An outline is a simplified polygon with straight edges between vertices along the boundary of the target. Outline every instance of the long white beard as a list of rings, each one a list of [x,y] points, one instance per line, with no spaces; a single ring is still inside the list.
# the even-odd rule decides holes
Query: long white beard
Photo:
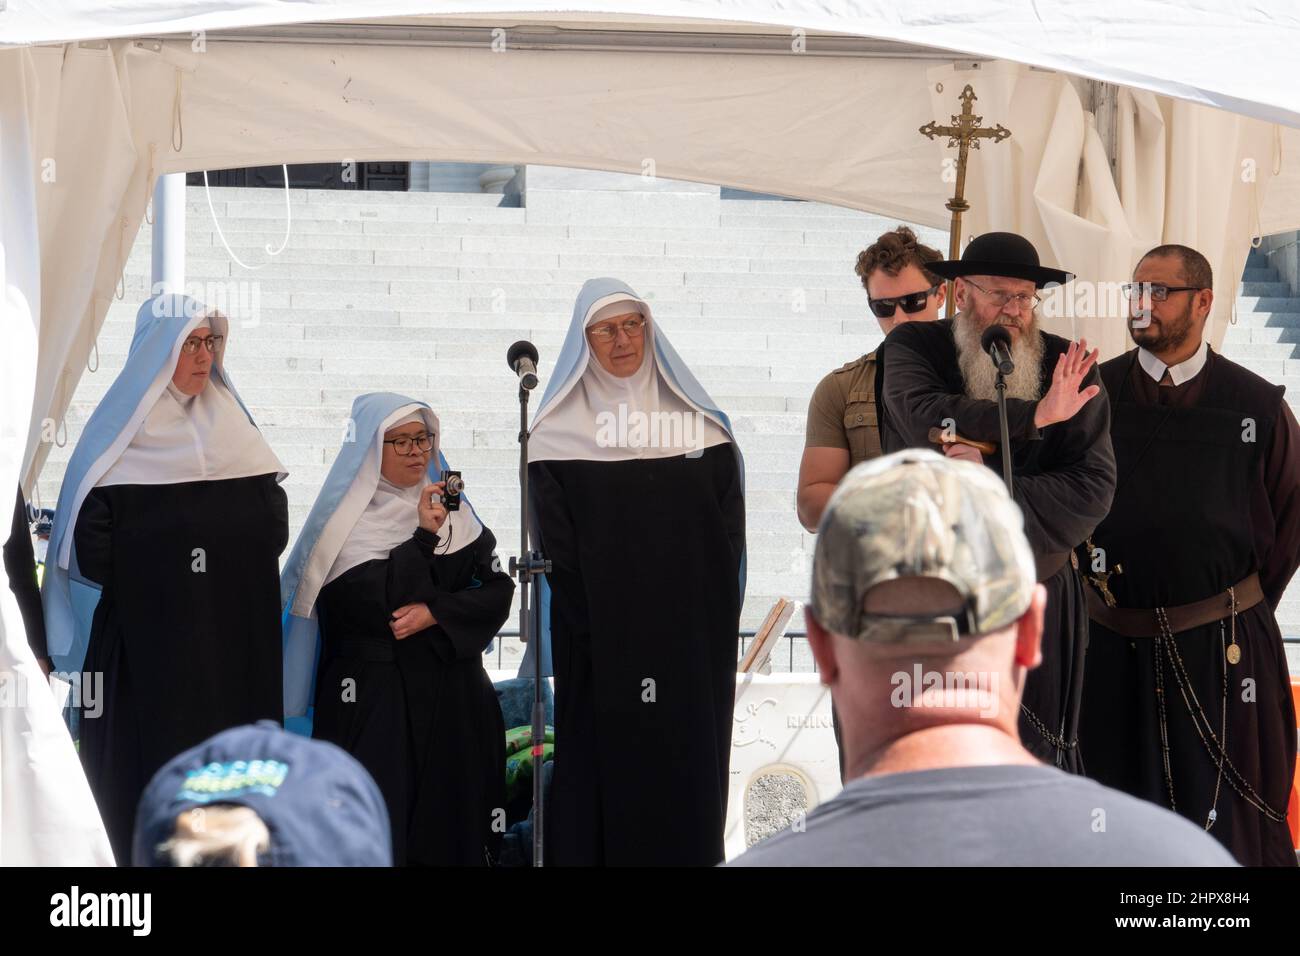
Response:
[[[989,356],[980,347],[981,331],[972,318],[960,311],[955,317],[953,327],[959,363],[968,397],[982,400],[996,400],[996,370]],[[1036,401],[1041,397],[1041,364],[1044,348],[1044,341],[1035,315],[1025,330],[1016,338],[1011,350],[1014,372],[1005,378],[1007,398]]]

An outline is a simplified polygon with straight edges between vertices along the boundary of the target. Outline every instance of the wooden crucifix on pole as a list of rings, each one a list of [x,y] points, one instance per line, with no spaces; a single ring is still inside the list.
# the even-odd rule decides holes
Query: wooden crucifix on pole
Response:
[[[956,147],[958,151],[956,167],[956,183],[954,195],[945,205],[951,214],[949,260],[959,258],[962,214],[971,207],[963,197],[969,149],[979,149],[981,139],[988,139],[995,143],[1009,137],[1012,133],[1000,124],[991,129],[982,127],[983,117],[973,113],[973,102],[977,99],[971,86],[967,83],[959,97],[962,107],[960,114],[951,115],[951,125],[941,126],[932,120],[919,128],[919,132],[932,140],[939,136],[948,136],[948,148]],[[950,282],[946,303],[946,317],[951,318],[954,313],[955,301]]]

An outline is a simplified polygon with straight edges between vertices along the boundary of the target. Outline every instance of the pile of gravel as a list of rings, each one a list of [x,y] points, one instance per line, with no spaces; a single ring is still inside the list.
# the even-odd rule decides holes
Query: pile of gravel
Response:
[[[802,780],[794,774],[774,772],[757,777],[751,784],[745,798],[745,825],[746,847],[750,847],[771,835],[785,829],[806,813],[809,805],[808,795]]]

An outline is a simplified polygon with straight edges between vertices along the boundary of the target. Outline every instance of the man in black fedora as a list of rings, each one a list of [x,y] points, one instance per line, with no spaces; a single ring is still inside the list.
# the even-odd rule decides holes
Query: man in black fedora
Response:
[[[1084,542],[1108,512],[1117,479],[1109,433],[1109,409],[1095,364],[1097,352],[1039,329],[1039,289],[1071,281],[1072,274],[1041,265],[1037,251],[1026,238],[999,231],[972,239],[960,259],[931,264],[933,273],[953,280],[957,314],[952,320],[902,326],[890,333],[878,354],[882,444],[886,453],[909,447],[933,447],[932,428],[946,454],[1002,469],[995,366],[980,344],[985,329],[998,324],[1009,332],[1014,369],[1005,379],[1015,501],[1024,513],[1025,529],[1047,597],[1040,667],[1030,672],[1023,698],[1019,731],[1026,747],[1039,758],[1075,773],[1084,771],[1078,744],[1078,725],[1088,627],[1086,597],[1072,549]],[[953,437],[994,446],[991,455]]]

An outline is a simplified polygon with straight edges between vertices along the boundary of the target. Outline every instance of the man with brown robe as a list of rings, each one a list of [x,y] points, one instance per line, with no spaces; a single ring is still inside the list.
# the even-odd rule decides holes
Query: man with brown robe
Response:
[[[1164,244],[1139,260],[1130,288],[1130,335],[1138,347],[1099,367],[1112,406],[1111,433],[1119,480],[1110,513],[1077,555],[1089,580],[1090,642],[1080,731],[1090,777],[1171,808],[1202,826],[1246,865],[1296,865],[1285,816],[1296,760],[1296,725],[1283,646],[1274,611],[1300,560],[1300,430],[1278,387],[1212,351],[1203,336],[1213,297],[1211,268],[1203,255],[1185,246]]]

